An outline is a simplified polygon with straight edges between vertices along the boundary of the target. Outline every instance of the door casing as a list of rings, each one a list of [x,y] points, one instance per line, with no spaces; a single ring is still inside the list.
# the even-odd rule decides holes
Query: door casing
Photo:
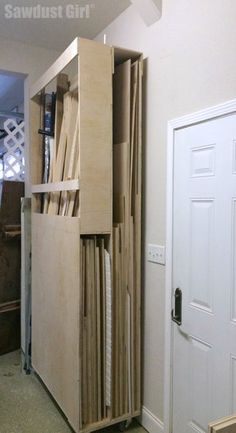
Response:
[[[173,391],[172,385],[173,371],[172,367],[173,363],[172,343],[173,337],[173,323],[171,319],[173,285],[172,282],[173,256],[173,201],[174,197],[173,192],[174,170],[174,157],[175,135],[176,130],[217,118],[236,113],[236,99],[233,99],[224,103],[187,115],[174,119],[168,122],[167,139],[167,200],[166,213],[167,217],[166,232],[166,257],[165,310],[165,354],[164,389],[164,433],[172,433]]]

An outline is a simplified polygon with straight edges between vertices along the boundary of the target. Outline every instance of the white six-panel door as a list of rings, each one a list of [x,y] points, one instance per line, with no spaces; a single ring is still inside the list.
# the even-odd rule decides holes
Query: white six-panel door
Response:
[[[174,236],[173,253],[173,293],[177,287],[181,289],[183,294],[182,309],[183,321],[181,326],[174,324],[173,389],[173,433],[200,433],[207,432],[207,425],[211,421],[236,412],[236,115],[230,115],[175,131],[174,158],[174,197],[173,232]]]

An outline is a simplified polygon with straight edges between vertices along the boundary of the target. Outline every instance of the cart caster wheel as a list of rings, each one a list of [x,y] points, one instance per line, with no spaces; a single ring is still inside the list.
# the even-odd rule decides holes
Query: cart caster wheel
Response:
[[[122,432],[126,431],[129,427],[131,425],[132,419],[129,420],[125,421],[124,421],[119,424],[119,431]]]

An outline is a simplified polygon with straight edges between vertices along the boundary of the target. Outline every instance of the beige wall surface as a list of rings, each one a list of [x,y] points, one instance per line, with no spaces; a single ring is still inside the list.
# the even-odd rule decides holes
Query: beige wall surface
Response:
[[[30,196],[29,175],[29,133],[28,129],[29,109],[29,91],[30,85],[40,77],[40,76],[51,64],[58,57],[59,53],[53,50],[49,50],[39,47],[34,47],[30,45],[4,39],[0,37],[0,70],[25,74],[27,77],[25,81],[25,99],[24,103],[25,123],[26,124],[25,131],[25,157],[26,171],[25,184],[26,196]]]
[[[145,247],[150,243],[165,244],[166,214],[166,165],[167,121],[172,119],[236,97],[236,0],[163,0],[162,18],[151,27],[147,27],[132,6],[103,31],[107,34],[107,43],[143,51],[147,59],[145,126],[146,159],[145,166]],[[144,351],[145,355],[144,370],[144,405],[156,418],[163,420],[164,356],[165,267],[149,263],[145,253],[144,310]],[[103,33],[96,38],[103,41]]]
[[[29,116],[29,89],[31,84],[40,77],[40,76],[58,56],[57,52],[20,43],[6,40],[0,38],[0,70],[21,73],[25,74],[27,77],[25,81],[25,98],[24,102],[25,124],[25,150],[26,172],[26,180],[25,184],[26,196],[30,196],[29,173],[29,132],[28,128]],[[25,346],[25,292],[26,288],[25,287],[26,279],[23,267],[21,278],[21,290],[22,306],[21,313],[22,317],[21,344],[24,351]]]
[[[18,42],[12,41],[7,40],[0,38],[0,70],[22,73],[29,75],[30,84],[32,83],[40,77],[40,76],[50,65],[58,56],[58,52],[53,50],[49,50],[39,47],[34,47],[30,45]],[[28,43],[30,44],[30,38]]]

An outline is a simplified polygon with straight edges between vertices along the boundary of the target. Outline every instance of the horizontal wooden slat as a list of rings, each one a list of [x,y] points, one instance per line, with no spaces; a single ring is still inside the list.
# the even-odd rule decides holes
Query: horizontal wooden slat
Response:
[[[68,47],[53,64],[41,77],[31,88],[30,97],[33,98],[51,82],[59,73],[63,71],[63,70],[79,53],[79,39],[78,37],[74,39],[74,40]]]
[[[37,194],[51,192],[70,191],[76,191],[80,189],[80,184],[78,179],[76,180],[71,180],[58,182],[33,185],[31,189],[32,194]]]

